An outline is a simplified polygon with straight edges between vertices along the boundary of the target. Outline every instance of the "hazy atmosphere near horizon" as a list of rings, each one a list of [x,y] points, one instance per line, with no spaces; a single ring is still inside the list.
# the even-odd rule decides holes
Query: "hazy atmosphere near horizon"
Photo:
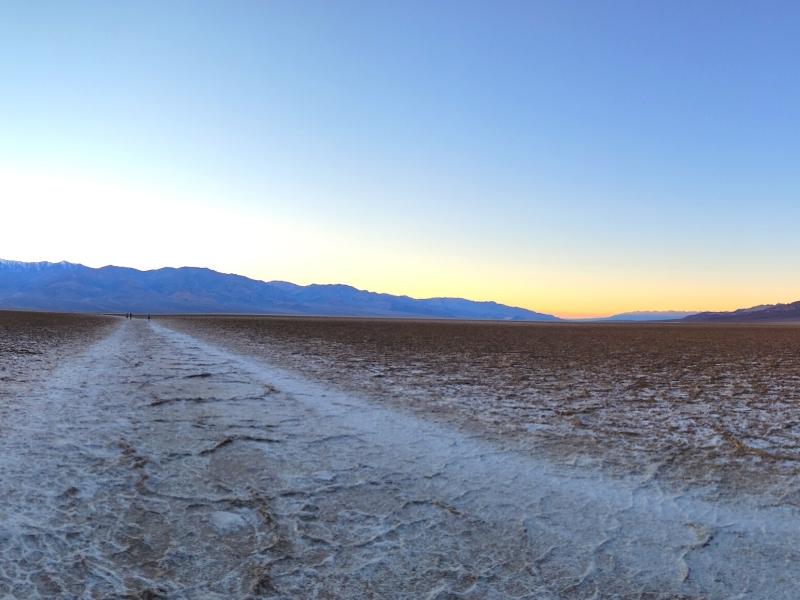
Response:
[[[0,10],[0,195],[3,211],[0,257],[25,261],[68,260],[96,267],[109,264],[146,268],[193,265],[269,280],[350,284],[359,288],[418,297],[451,296],[493,300],[561,316],[602,315],[632,310],[720,310],[800,299],[796,262],[800,247],[795,225],[800,215],[800,80],[796,75],[800,10],[794,3],[480,2],[238,2],[230,7],[216,2],[6,2]]]

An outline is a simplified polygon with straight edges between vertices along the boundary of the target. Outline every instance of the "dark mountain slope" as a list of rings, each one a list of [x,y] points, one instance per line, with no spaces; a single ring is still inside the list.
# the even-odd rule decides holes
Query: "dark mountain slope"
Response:
[[[790,322],[795,321],[800,322],[800,301],[787,304],[764,305],[727,312],[705,312],[687,317],[682,321],[697,322]]]

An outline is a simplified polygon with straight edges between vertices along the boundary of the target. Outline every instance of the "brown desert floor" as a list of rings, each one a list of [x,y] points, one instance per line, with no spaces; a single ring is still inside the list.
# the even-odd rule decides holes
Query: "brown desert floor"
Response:
[[[116,324],[116,320],[109,317],[73,314],[26,312],[0,310],[0,384],[5,383],[0,389],[0,397],[2,390],[12,383],[23,383],[34,377],[40,377],[57,365],[61,359],[101,338],[105,334]]]
[[[794,349],[798,331],[789,328],[553,327],[486,324],[257,319],[110,320],[90,318],[22,315],[4,332],[4,371],[22,377],[0,385],[0,598],[253,598],[537,599],[794,600],[800,578],[792,430]],[[747,495],[758,481],[772,493]]]
[[[800,493],[791,482],[800,471],[800,327],[791,325],[578,324],[541,324],[238,317],[170,318],[167,324],[234,350],[257,356],[343,389],[439,419],[503,442],[509,442],[561,463],[589,463],[612,471],[649,475],[676,486],[706,486],[709,494],[771,493],[792,504],[800,500]]]

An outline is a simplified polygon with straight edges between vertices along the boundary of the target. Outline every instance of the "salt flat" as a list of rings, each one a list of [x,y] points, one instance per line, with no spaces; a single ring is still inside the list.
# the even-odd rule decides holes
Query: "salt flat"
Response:
[[[0,436],[0,597],[17,598],[585,598],[796,598],[800,579],[800,551],[795,547],[800,515],[789,503],[764,504],[745,499],[710,500],[701,489],[665,487],[652,473],[615,477],[596,469],[552,463],[414,413],[274,367],[261,356],[240,355],[154,321],[120,321],[106,336],[67,358],[45,376],[3,383],[4,413]]]

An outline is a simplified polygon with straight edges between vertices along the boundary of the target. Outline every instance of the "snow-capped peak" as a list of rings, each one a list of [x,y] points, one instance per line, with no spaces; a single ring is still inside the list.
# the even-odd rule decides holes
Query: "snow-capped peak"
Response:
[[[75,267],[79,265],[65,261],[56,262],[58,263],[45,261],[33,262],[27,262],[12,260],[0,259],[0,268],[19,270],[40,270],[52,267],[60,267],[64,268],[69,267]]]

